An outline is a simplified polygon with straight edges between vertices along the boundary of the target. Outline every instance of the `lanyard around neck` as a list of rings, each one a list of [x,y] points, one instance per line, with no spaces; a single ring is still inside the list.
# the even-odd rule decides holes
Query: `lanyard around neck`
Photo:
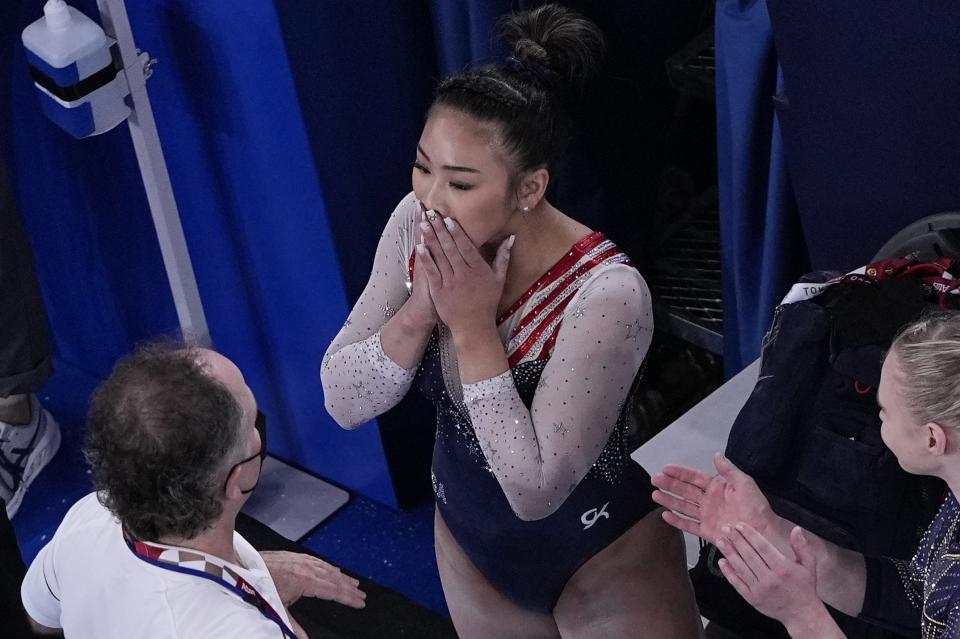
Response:
[[[267,618],[277,624],[286,639],[298,639],[294,631],[284,622],[282,618],[266,599],[250,584],[236,573],[225,568],[221,567],[221,577],[201,570],[183,566],[171,560],[160,559],[160,555],[168,549],[148,544],[137,539],[128,531],[124,529],[123,533],[124,541],[133,554],[139,559],[147,563],[166,570],[203,578],[218,584],[240,597],[243,601],[256,608]],[[235,582],[228,581],[224,575],[229,575]]]

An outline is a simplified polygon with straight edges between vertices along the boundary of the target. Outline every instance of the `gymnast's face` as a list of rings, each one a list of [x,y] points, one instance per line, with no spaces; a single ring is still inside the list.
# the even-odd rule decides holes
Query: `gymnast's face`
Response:
[[[458,110],[440,106],[433,109],[428,118],[419,141],[412,176],[413,191],[425,210],[433,209],[443,216],[454,218],[477,246],[496,246],[511,233],[516,210],[515,198],[510,187],[509,168],[502,150],[497,142],[493,125],[482,122]]]

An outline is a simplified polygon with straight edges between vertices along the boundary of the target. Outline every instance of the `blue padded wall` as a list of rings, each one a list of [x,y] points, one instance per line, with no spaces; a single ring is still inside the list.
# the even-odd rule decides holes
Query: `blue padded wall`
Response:
[[[137,45],[159,61],[148,88],[214,344],[241,367],[269,419],[271,453],[387,504],[396,503],[378,429],[343,432],[326,414],[317,372],[322,354],[347,313],[347,300],[331,234],[327,208],[309,147],[273,2],[196,3],[185,0],[128,0],[127,6]],[[15,170],[21,211],[32,239],[59,360],[100,377],[138,340],[177,330],[176,318],[130,140],[125,125],[101,137],[75,142],[42,117],[20,45],[13,50],[10,113],[14,143],[5,149]],[[23,0],[16,20],[4,24],[4,38],[19,39],[19,30],[42,13],[41,0]],[[72,4],[92,17],[98,16],[94,1],[78,0]]]

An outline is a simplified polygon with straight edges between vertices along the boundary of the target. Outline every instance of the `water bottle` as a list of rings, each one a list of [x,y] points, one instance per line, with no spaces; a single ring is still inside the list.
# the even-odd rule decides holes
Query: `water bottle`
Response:
[[[123,99],[128,92],[125,77],[114,64],[111,54],[112,39],[107,37],[100,26],[81,12],[69,6],[62,0],[48,0],[44,7],[44,16],[23,29],[22,38],[31,72],[44,113],[57,124],[76,138],[82,138],[106,132],[124,121],[131,112]]]

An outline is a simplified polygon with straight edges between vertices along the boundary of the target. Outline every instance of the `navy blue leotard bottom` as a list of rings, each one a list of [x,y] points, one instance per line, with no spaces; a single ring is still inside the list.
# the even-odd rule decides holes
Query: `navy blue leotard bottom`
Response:
[[[433,481],[437,506],[450,532],[477,568],[496,589],[519,606],[532,611],[551,613],[567,583],[581,565],[616,539],[658,506],[651,499],[652,487],[648,473],[628,457],[625,420],[623,413],[598,460],[556,512],[539,521],[522,521],[512,510],[497,480],[489,469],[464,408],[452,400],[444,385],[436,341],[432,340],[420,368],[418,386],[437,408],[437,431],[433,457]],[[520,397],[529,408],[546,360],[522,363],[513,372]]]

